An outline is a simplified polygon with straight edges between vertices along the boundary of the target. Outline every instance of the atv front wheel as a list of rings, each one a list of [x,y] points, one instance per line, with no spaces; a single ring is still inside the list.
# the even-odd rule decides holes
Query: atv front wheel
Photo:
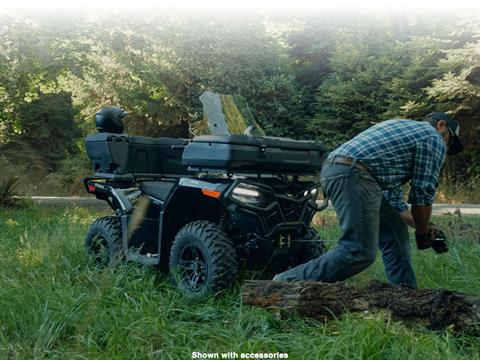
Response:
[[[171,247],[169,268],[174,281],[179,289],[188,296],[195,297],[200,297],[210,293],[215,293],[224,289],[231,285],[235,280],[237,275],[239,266],[236,252],[231,241],[219,226],[209,221],[194,221],[181,228],[177,234]]]
[[[99,218],[92,223],[87,233],[85,240],[85,246],[87,253],[98,266],[110,266],[115,264],[121,256],[122,241],[120,220],[114,216],[105,217]]]

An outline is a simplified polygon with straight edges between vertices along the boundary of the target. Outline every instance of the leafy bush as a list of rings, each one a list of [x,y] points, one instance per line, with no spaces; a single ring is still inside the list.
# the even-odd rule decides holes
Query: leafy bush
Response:
[[[82,179],[92,173],[91,164],[85,151],[81,151],[60,161],[58,167],[55,172],[49,175],[47,179],[47,183],[50,188],[56,189],[58,194],[63,195],[79,194],[83,193]]]

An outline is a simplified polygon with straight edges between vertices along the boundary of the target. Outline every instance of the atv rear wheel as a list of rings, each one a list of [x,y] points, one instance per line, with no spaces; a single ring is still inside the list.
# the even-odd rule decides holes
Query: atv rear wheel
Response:
[[[94,261],[96,265],[103,266],[108,266],[115,265],[120,260],[122,245],[122,237],[120,221],[116,216],[109,216],[96,219],[91,225],[86,235],[85,242],[85,246],[88,256]]]
[[[210,293],[215,293],[224,289],[231,285],[235,280],[238,273],[239,264],[236,252],[231,241],[219,226],[209,221],[195,221],[183,226],[177,234],[171,247],[169,268],[174,281],[179,289],[188,296],[195,297],[200,297]]]

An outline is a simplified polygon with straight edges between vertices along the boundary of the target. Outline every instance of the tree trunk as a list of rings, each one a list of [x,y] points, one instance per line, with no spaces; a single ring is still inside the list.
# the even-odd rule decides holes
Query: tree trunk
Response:
[[[393,318],[407,322],[418,321],[427,322],[429,328],[433,330],[440,330],[449,327],[454,331],[479,336],[480,332],[480,298],[458,293],[443,289],[415,289],[404,286],[397,286],[379,282],[372,282],[364,286],[340,282],[331,284],[318,282],[247,281],[242,288],[242,299],[245,304],[253,305],[281,311],[288,314],[293,313],[324,321],[345,312],[356,312],[373,311],[381,309],[389,310]]]

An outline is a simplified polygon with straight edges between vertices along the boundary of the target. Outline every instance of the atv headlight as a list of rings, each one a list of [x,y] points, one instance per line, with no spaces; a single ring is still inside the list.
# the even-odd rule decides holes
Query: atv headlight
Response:
[[[265,207],[272,203],[271,195],[260,188],[256,186],[244,183],[241,183],[235,187],[232,192],[232,198],[247,205],[258,207]]]

